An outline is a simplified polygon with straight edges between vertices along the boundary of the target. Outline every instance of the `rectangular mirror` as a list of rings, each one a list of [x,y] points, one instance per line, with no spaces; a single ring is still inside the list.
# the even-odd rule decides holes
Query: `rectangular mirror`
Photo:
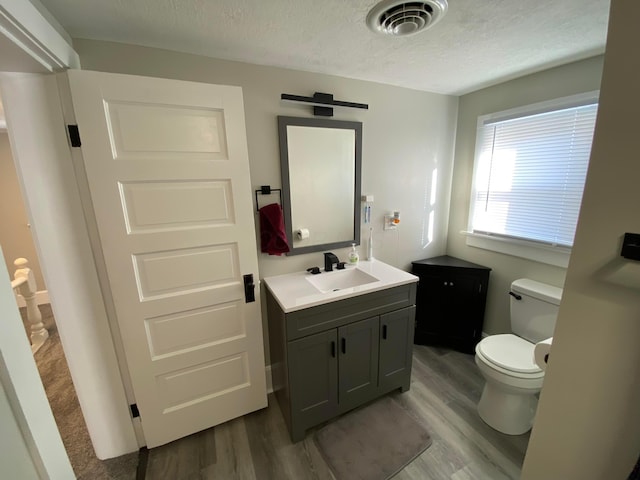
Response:
[[[291,255],[321,251],[360,243],[360,220],[362,123],[327,119],[278,116],[279,131],[284,220]]]

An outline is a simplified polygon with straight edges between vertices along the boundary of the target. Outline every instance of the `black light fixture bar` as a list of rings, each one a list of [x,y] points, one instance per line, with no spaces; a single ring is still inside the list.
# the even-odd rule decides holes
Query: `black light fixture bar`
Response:
[[[331,94],[315,92],[313,97],[308,97],[283,93],[280,98],[284,100],[309,104],[314,106],[314,115],[319,116],[333,116],[333,107],[344,107],[351,108],[368,109],[368,105],[359,103],[350,102],[335,100]]]

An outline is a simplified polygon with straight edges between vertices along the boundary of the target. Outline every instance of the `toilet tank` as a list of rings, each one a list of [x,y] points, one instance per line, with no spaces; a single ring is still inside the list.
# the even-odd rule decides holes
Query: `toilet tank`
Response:
[[[510,310],[512,333],[531,342],[536,343],[552,336],[554,330],[563,289],[528,279],[517,279],[511,285],[511,291],[514,295],[510,295]]]

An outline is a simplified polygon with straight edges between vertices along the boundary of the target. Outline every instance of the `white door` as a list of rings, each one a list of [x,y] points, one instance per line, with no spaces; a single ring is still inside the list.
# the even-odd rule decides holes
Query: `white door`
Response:
[[[254,302],[245,298],[245,275],[252,275],[258,285],[257,251],[241,88],[235,87],[85,71],[68,71],[71,93],[82,144],[81,148],[118,323],[147,446],[154,447],[267,406],[259,289],[256,285]]]

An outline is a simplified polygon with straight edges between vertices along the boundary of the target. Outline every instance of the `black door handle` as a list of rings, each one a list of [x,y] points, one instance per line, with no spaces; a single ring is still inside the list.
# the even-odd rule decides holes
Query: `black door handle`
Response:
[[[255,286],[253,278],[253,274],[247,274],[243,276],[244,283],[245,299],[245,303],[255,302]]]
[[[522,298],[522,296],[511,291],[510,290],[509,295],[513,296],[516,300],[521,300]]]
[[[382,338],[386,340],[387,338],[387,324],[383,325],[382,334]]]
[[[343,354],[346,354],[346,338],[342,337],[341,340],[341,349]]]

